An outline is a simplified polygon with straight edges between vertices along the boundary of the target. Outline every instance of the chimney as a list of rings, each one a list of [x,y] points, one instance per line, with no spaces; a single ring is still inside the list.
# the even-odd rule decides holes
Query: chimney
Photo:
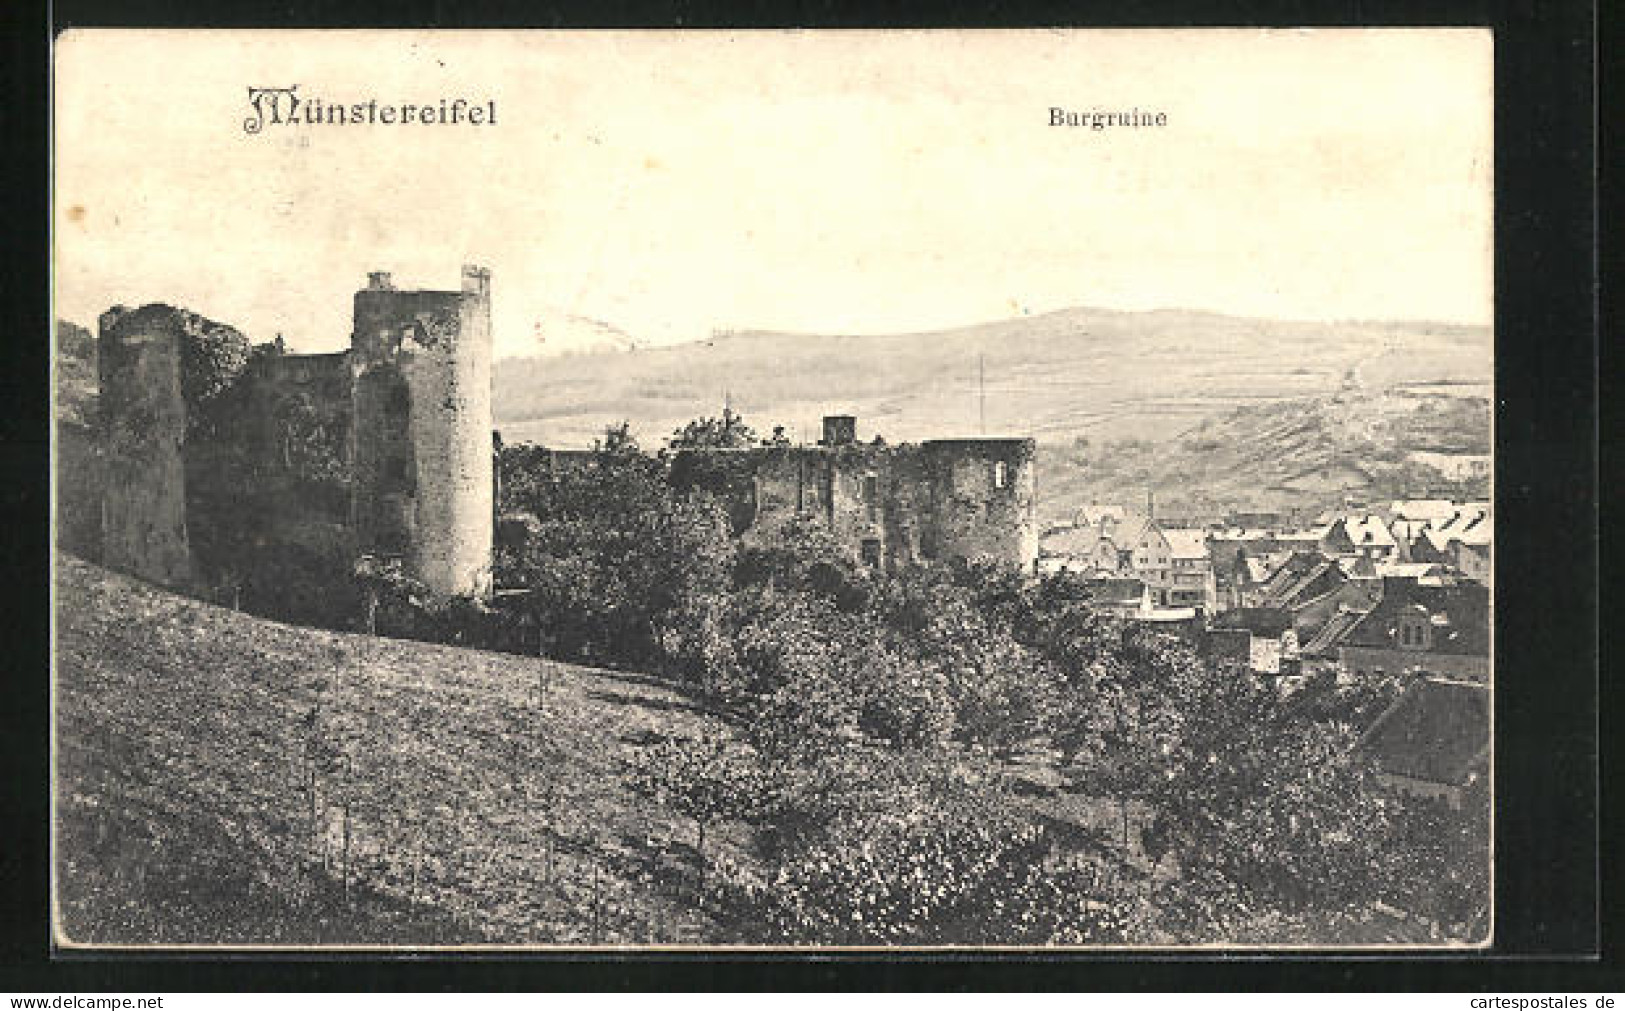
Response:
[[[830,447],[848,445],[856,442],[855,429],[855,416],[846,415],[823,416],[823,444]]]
[[[376,271],[368,273],[368,289],[378,291],[394,290],[391,273],[387,271]]]
[[[489,295],[490,289],[490,270],[481,266],[465,264],[462,268],[462,290],[464,294]]]

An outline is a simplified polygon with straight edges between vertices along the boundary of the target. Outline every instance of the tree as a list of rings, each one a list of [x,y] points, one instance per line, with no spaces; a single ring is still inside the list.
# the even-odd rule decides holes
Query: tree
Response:
[[[504,447],[505,504],[538,517],[533,536],[498,553],[499,579],[504,585],[528,587],[532,619],[553,638],[555,652],[565,658],[650,663],[659,661],[661,632],[683,608],[728,586],[734,551],[722,509],[711,496],[698,492],[678,493],[665,482],[661,462],[641,453],[626,424],[608,429],[587,462],[555,469],[549,456],[523,447]]]
[[[633,767],[633,785],[662,805],[694,821],[696,828],[695,851],[701,889],[705,881],[705,841],[708,828],[722,821],[743,816],[757,807],[752,800],[761,795],[758,766],[747,756],[742,755],[725,739],[711,733],[695,738],[668,739],[642,750]]]
[[[1384,857],[1383,894],[1391,904],[1420,914],[1438,923],[1449,936],[1466,941],[1484,940],[1489,926],[1490,866],[1490,800],[1487,780],[1479,775],[1462,791],[1459,804],[1453,807],[1441,799],[1402,798]]]
[[[712,448],[733,449],[747,448],[757,444],[758,436],[731,407],[725,406],[720,418],[705,417],[691,421],[676,431],[668,440],[668,448],[672,450]],[[782,436],[782,427],[776,430],[776,435]]]
[[[781,810],[775,824],[800,829],[770,851],[773,863],[761,880],[729,880],[730,897],[776,940],[791,943],[852,944],[1054,944],[1120,940],[1124,936],[1123,905],[1093,865],[1058,859],[1053,839],[997,785],[991,771],[921,753],[896,754],[855,745],[810,766],[781,792]]]
[[[1152,837],[1176,855],[1180,876],[1157,896],[1168,926],[1177,933],[1211,938],[1214,931],[1263,911],[1288,914],[1343,910],[1369,901],[1382,885],[1381,857],[1398,807],[1377,782],[1373,768],[1355,746],[1356,736],[1348,726],[1303,720],[1267,685],[1241,671],[1214,670],[1206,676],[1176,655],[1147,666],[1176,676],[1148,678],[1148,683],[1179,709],[1178,718],[1153,723],[1157,733],[1136,732],[1138,761],[1124,764],[1135,792],[1155,810]],[[1141,694],[1134,707],[1142,721],[1157,711]]]
[[[734,586],[740,589],[768,586],[780,591],[805,594],[826,600],[847,613],[864,609],[874,587],[874,578],[870,570],[860,565],[826,525],[814,517],[798,515],[767,529],[752,530],[741,542],[734,572]]]

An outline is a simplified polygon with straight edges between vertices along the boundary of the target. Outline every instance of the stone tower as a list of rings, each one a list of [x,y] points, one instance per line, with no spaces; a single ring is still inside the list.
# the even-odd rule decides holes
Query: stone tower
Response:
[[[101,523],[103,564],[170,588],[184,588],[192,573],[187,531],[184,452],[187,416],[181,383],[181,338],[174,311],[167,306],[151,305],[134,310],[115,306],[99,318],[99,397],[104,454]]]
[[[351,361],[354,383],[352,522],[361,553],[403,558],[409,571],[434,594],[484,597],[490,592],[493,540],[494,476],[492,449],[492,349],[489,270],[465,265],[459,291],[397,290],[387,273],[372,273],[367,286],[355,294]]]
[[[1034,468],[1035,442],[1029,438],[978,438],[928,441],[922,444],[931,490],[930,555],[939,557],[986,558],[1010,563],[1031,572],[1037,559],[1038,541],[1035,513],[1036,487]]]

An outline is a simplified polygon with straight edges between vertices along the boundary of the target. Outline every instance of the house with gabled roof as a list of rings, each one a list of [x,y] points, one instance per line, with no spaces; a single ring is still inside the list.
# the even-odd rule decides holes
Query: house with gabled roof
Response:
[[[1099,530],[1102,520],[1109,519],[1120,522],[1127,512],[1124,506],[1114,504],[1094,503],[1082,505],[1077,511],[1074,518],[1074,525],[1080,528],[1089,527]]]
[[[1303,602],[1333,589],[1347,579],[1339,565],[1317,552],[1299,551],[1292,554],[1263,581],[1254,596],[1254,606],[1282,608],[1290,611]]]
[[[1487,774],[1490,745],[1490,692],[1485,684],[1428,676],[1417,678],[1362,736],[1358,747],[1374,757],[1380,778],[1404,794],[1439,800],[1458,808],[1464,792],[1479,778]]]
[[[1104,515],[1097,524],[1076,524],[1051,528],[1039,539],[1040,570],[1046,572],[1066,571],[1092,577],[1104,577],[1133,573],[1115,542],[1102,531],[1112,531],[1116,522],[1112,516]]]
[[[1354,552],[1370,557],[1375,561],[1385,561],[1394,557],[1398,549],[1398,544],[1392,532],[1382,518],[1374,514],[1358,517],[1349,517],[1344,523],[1344,530]]]
[[[1339,645],[1340,666],[1345,676],[1360,677],[1369,675],[1424,671],[1464,681],[1489,682],[1490,602],[1487,586],[1467,581],[1456,585],[1425,585],[1412,578],[1390,576],[1381,581],[1381,598],[1359,622],[1349,629]]]
[[[1458,582],[1459,578],[1454,568],[1446,563],[1438,562],[1420,562],[1392,561],[1374,565],[1374,572],[1379,577],[1397,577],[1413,579],[1422,585],[1444,585]]]
[[[1217,591],[1214,572],[1209,553],[1206,530],[1193,528],[1174,528],[1162,530],[1169,547],[1170,584],[1167,593],[1167,604],[1174,607],[1194,607],[1210,614],[1217,603]]]
[[[1369,612],[1369,607],[1363,609],[1355,605],[1342,603],[1335,607],[1318,629],[1301,644],[1301,654],[1303,659],[1319,668],[1336,668],[1339,662],[1342,643],[1354,626],[1364,619]]]
[[[1350,579],[1373,580],[1378,578],[1376,566],[1367,556],[1352,555],[1354,556],[1341,556],[1336,559],[1340,568]]]
[[[1348,529],[1348,519],[1342,516],[1338,516],[1327,523],[1317,528],[1320,533],[1319,548],[1322,553],[1332,557],[1351,556],[1356,555],[1356,548]]]
[[[1166,606],[1171,582],[1171,545],[1159,524],[1151,517],[1126,512],[1119,518],[1103,517],[1100,526],[1102,540],[1110,543],[1117,552],[1119,573],[1132,575],[1142,580],[1151,591],[1157,604]]]
[[[1459,507],[1453,502],[1447,499],[1425,499],[1421,500],[1395,500],[1388,506],[1388,513],[1394,521],[1419,521],[1425,524],[1440,522],[1450,517]]]
[[[1443,551],[1451,563],[1466,577],[1488,585],[1491,578],[1491,550],[1493,539],[1493,519],[1487,507],[1466,507],[1437,529],[1433,537],[1434,544],[1443,544]]]
[[[1488,585],[1491,577],[1491,546],[1493,539],[1493,519],[1487,503],[1451,504],[1449,512],[1429,518],[1398,518],[1389,525],[1399,546],[1395,559],[1403,562],[1445,564],[1468,578]]]

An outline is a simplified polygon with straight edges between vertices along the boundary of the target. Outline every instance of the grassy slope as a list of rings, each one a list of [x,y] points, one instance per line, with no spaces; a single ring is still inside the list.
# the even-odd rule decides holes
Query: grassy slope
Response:
[[[58,888],[63,932],[74,942],[377,943],[641,943],[728,939],[678,888],[694,874],[693,828],[625,787],[624,764],[639,741],[652,734],[692,734],[721,724],[671,691],[636,678],[506,655],[314,631],[264,621],[174,596],[65,556],[58,574]],[[315,825],[301,773],[319,688],[324,698],[315,736],[349,757],[318,776]],[[707,853],[749,862],[733,832],[708,834]],[[350,809],[350,902],[341,890],[344,805]],[[545,701],[538,702],[542,674],[552,675]]]
[[[680,695],[647,679],[500,654],[318,631],[256,619],[167,593],[69,557],[62,557],[57,582],[57,886],[64,939],[82,944],[551,944],[759,943],[766,939],[694,905],[694,827],[627,788],[623,773],[638,741],[726,728]],[[1043,791],[1029,801],[1065,847],[1118,861],[1119,808],[1112,800]],[[1414,943],[1428,939],[1413,926],[1364,909],[1341,915],[1261,924],[1259,942]],[[323,698],[316,736],[349,758],[318,777],[315,830],[301,772],[318,692]],[[707,832],[706,857],[753,867],[743,825]],[[343,810],[350,809],[349,897],[342,888]],[[1131,877],[1149,869],[1131,842]]]

